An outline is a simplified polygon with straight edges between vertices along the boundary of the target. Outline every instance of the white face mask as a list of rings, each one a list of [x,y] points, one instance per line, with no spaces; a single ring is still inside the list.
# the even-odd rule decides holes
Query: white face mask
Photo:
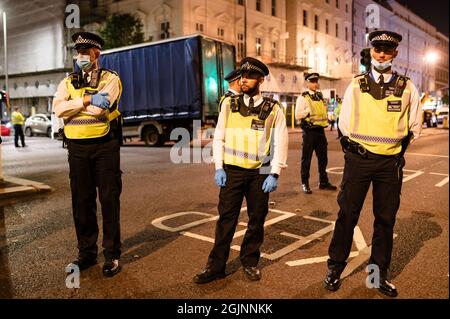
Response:
[[[92,67],[92,63],[90,60],[90,55],[83,55],[79,54],[76,62],[79,67],[84,71]]]
[[[392,66],[392,59],[381,63],[376,60],[372,58],[371,63],[375,68],[382,71],[383,70],[385,70]]]

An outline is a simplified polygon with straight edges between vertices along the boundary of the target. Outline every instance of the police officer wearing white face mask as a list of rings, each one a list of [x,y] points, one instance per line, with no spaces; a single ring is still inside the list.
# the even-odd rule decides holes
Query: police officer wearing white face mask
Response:
[[[120,227],[120,195],[122,187],[120,165],[121,122],[118,104],[122,89],[120,79],[117,73],[110,70],[99,68],[98,60],[103,41],[98,35],[87,32],[79,32],[72,36],[78,54],[76,62],[81,71],[70,74],[60,83],[53,103],[53,108],[56,116],[64,119],[64,133],[68,140],[68,151],[73,214],[79,250],[78,258],[74,262],[82,271],[97,263],[97,250],[98,227],[96,213],[97,187],[101,205],[103,221],[103,252],[105,260],[102,273],[106,276],[113,276],[120,271],[119,259],[121,254]]]
[[[369,264],[377,271],[379,282],[373,283],[381,293],[391,297],[397,296],[398,292],[388,276],[393,244],[393,231],[397,213],[400,203],[400,195],[403,177],[402,169],[405,164],[403,156],[409,143],[418,138],[421,132],[422,112],[419,103],[419,95],[415,86],[407,77],[392,71],[392,61],[398,55],[397,47],[403,37],[395,32],[379,30],[370,33],[372,68],[367,72],[356,76],[346,90],[340,113],[339,128],[342,132],[341,143],[345,156],[345,164],[338,202],[340,208],[333,235],[329,248],[328,273],[324,281],[324,288],[333,291],[339,289],[341,283],[340,276],[346,266],[353,240],[353,233],[371,183],[372,184],[374,224],[371,253]]]

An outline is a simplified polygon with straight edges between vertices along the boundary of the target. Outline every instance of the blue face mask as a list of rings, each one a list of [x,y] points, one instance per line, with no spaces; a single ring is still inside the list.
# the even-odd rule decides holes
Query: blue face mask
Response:
[[[376,60],[372,58],[371,63],[375,68],[382,71],[383,70],[387,69],[392,66],[392,59],[381,63]]]
[[[79,67],[84,71],[89,69],[92,67],[92,63],[90,60],[90,55],[78,55],[77,60],[76,62]]]

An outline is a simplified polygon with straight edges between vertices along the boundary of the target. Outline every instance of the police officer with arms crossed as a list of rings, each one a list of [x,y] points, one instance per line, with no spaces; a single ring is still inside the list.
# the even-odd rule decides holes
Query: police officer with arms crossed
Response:
[[[261,272],[257,267],[260,256],[260,247],[263,241],[264,233],[264,222],[268,212],[269,193],[276,190],[278,183],[278,178],[282,168],[286,167],[288,143],[288,135],[284,113],[278,101],[260,95],[260,86],[269,72],[267,65],[256,59],[247,56],[241,62],[241,87],[243,95],[228,97],[224,100],[214,135],[213,148],[213,155],[216,169],[215,180],[220,189],[218,209],[219,217],[216,226],[214,247],[210,253],[206,267],[203,271],[194,277],[194,283],[203,284],[219,278],[225,277],[225,269],[230,250],[230,245],[234,235],[244,197],[246,197],[249,220],[247,229],[240,249],[240,258],[246,277],[250,280],[255,281],[261,279]]]
[[[122,187],[120,165],[120,114],[117,108],[122,89],[120,79],[116,72],[100,68],[98,62],[103,41],[98,35],[86,32],[79,32],[72,36],[78,54],[76,63],[81,70],[68,76],[59,84],[53,106],[56,116],[64,119],[64,133],[68,140],[68,148],[73,215],[78,243],[79,256],[73,263],[79,266],[80,270],[84,270],[97,263],[97,249],[98,227],[96,213],[97,187],[101,205],[103,221],[103,245],[105,262],[103,266],[103,275],[108,276],[113,276],[121,270],[119,263],[121,252],[120,229],[120,195]]]
[[[326,170],[327,162],[327,141],[324,130],[328,125],[327,107],[324,101],[322,94],[318,91],[319,87],[319,73],[306,73],[305,78],[308,90],[302,93],[297,99],[295,117],[297,120],[301,120],[302,136],[303,142],[301,162],[301,173],[302,191],[306,194],[312,194],[309,184],[310,168],[313,153],[315,150],[318,161],[319,177],[319,188],[326,190],[336,190],[337,188],[329,182]]]
[[[369,72],[356,76],[345,92],[340,116],[339,127],[343,135],[341,142],[345,155],[345,164],[341,188],[338,198],[340,208],[333,235],[329,248],[328,273],[324,281],[324,288],[333,291],[338,290],[341,283],[340,275],[344,269],[351,249],[354,229],[357,223],[368,190],[371,183],[373,188],[373,201],[374,225],[370,263],[374,269],[379,269],[379,288],[373,283],[383,294],[394,297],[398,294],[395,286],[389,281],[388,274],[393,243],[393,230],[397,213],[400,203],[400,195],[403,176],[402,169],[405,163],[403,156],[408,144],[419,137],[421,130],[421,111],[417,89],[409,79],[392,71],[392,61],[398,54],[397,47],[403,36],[394,32],[378,30],[370,33],[372,66]]]
[[[228,87],[227,91],[221,98],[219,104],[219,112],[220,112],[222,104],[226,97],[237,95],[241,93],[240,80],[241,76],[240,71],[240,69],[236,69],[234,70],[233,70],[224,77],[224,78],[228,83]]]

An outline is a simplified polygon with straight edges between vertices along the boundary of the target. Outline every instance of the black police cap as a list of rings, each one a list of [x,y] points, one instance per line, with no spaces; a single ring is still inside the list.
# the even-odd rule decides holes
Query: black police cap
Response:
[[[394,47],[394,48],[398,46],[402,39],[402,36],[396,32],[384,30],[378,30],[371,32],[369,35],[369,40],[371,43],[372,47],[381,46]]]
[[[320,76],[319,77],[319,73],[314,72],[312,73],[305,73],[304,78],[306,81],[310,81],[316,79],[318,80]]]
[[[227,82],[232,82],[240,78],[241,77],[241,73],[240,69],[235,69],[228,73],[224,78]]]
[[[104,44],[104,40],[98,35],[90,32],[78,32],[72,35],[72,40],[74,41],[76,50],[81,49],[86,49],[94,47],[101,49]]]
[[[263,76],[265,76],[269,75],[269,70],[267,66],[262,62],[255,58],[250,57],[246,57],[241,60],[240,65],[240,71],[242,72],[247,71],[259,73]]]

